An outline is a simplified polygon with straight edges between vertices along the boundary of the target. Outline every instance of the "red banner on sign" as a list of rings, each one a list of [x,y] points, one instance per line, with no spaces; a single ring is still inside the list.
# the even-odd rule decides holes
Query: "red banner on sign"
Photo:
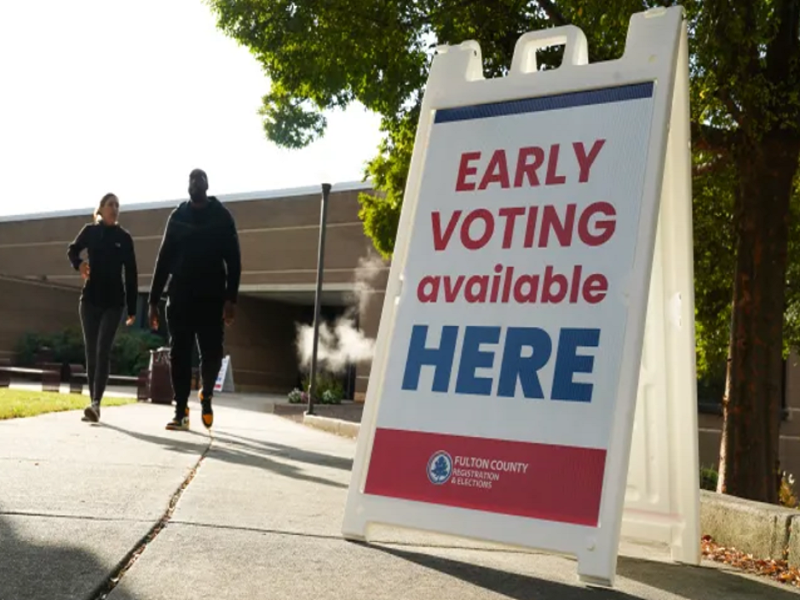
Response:
[[[606,451],[599,449],[520,442],[379,428],[376,432],[365,492],[369,494],[587,526],[597,526],[600,506]]]

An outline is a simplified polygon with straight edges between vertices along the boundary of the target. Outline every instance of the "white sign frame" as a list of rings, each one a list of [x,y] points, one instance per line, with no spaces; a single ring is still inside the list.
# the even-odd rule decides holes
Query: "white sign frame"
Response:
[[[456,47],[441,47],[433,61],[423,102],[377,341],[343,522],[343,537],[354,540],[367,540],[371,522],[430,531],[577,556],[579,577],[585,582],[613,586],[627,487],[640,494],[626,516],[626,530],[635,537],[669,543],[676,561],[699,563],[699,509],[696,396],[694,374],[694,311],[692,258],[687,37],[682,7],[639,12],[631,18],[624,55],[619,60],[589,64],[586,39],[581,29],[571,26],[527,33],[518,40],[508,77],[484,80],[479,44],[471,40]],[[600,512],[600,526],[593,528],[368,495],[364,491],[386,372],[388,347],[394,332],[396,306],[402,287],[412,224],[415,220],[428,142],[436,110],[632,84],[655,81],[650,141],[632,278],[627,295],[630,301],[615,415],[608,447]],[[665,414],[674,420],[638,437],[637,451],[646,453],[645,477],[658,467],[646,445],[657,437],[670,436],[666,452],[658,455],[669,471],[657,491],[666,496],[660,503],[640,496],[650,488],[638,479],[626,486],[634,425],[634,411],[639,429]],[[555,70],[536,72],[535,51],[554,44],[566,44],[563,64]],[[675,436],[689,432],[690,440],[679,444]],[[670,376],[669,386],[664,375],[666,368],[677,369]],[[646,394],[640,392],[640,364],[642,371]],[[643,346],[652,360],[642,363]],[[648,305],[648,344],[644,343]],[[665,193],[673,200],[660,202]]]
[[[230,355],[226,355],[223,359],[219,373],[215,382],[214,389],[215,392],[220,392],[233,393],[235,388],[234,385],[232,363]]]

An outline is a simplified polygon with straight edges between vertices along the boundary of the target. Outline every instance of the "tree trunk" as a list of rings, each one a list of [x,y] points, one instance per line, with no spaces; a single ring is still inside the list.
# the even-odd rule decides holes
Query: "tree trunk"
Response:
[[[718,491],[736,496],[764,502],[777,503],[778,493],[776,482],[779,466],[779,428],[783,388],[782,353],[785,285],[787,258],[789,205],[793,181],[798,165],[798,144],[788,136],[773,134],[743,145],[736,154],[740,181],[736,197],[737,258],[731,328],[731,347],[723,409],[724,421],[721,447]]]

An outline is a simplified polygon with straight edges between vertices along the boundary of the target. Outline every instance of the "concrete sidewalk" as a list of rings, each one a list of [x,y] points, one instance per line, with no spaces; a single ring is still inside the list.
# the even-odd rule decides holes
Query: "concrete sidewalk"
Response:
[[[99,598],[111,575],[163,516],[176,492],[200,461],[196,474],[181,494],[166,526],[150,541],[108,597],[112,600],[209,599],[241,598],[332,599],[564,599],[778,599],[798,597],[794,591],[711,565],[695,568],[667,564],[660,549],[624,545],[616,591],[588,589],[577,584],[574,561],[565,558],[503,549],[491,545],[382,528],[372,546],[347,543],[339,534],[355,443],[257,410],[257,404],[219,403],[213,442],[200,427],[198,405],[193,404],[193,432],[175,434],[162,429],[172,408],[145,404],[105,409],[101,426],[86,425],[75,412],[0,423],[0,600]]]

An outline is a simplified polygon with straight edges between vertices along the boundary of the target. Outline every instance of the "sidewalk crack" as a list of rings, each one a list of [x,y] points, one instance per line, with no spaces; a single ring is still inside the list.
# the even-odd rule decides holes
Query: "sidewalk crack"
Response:
[[[195,477],[200,467],[212,448],[215,439],[211,434],[208,444],[189,473],[170,499],[167,508],[162,516],[137,544],[126,554],[105,582],[99,585],[89,596],[89,600],[106,600],[125,575],[139,559],[149,544],[153,542],[170,521],[183,494]]]

